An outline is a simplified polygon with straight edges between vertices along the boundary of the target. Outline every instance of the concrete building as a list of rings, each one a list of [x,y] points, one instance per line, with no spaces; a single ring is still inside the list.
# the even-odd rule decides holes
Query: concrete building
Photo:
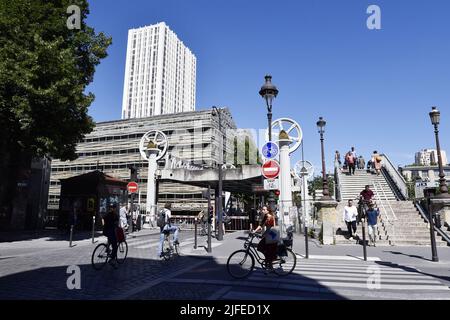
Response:
[[[135,165],[138,169],[138,182],[140,191],[139,196],[141,208],[145,208],[147,181],[148,162],[142,159],[139,150],[139,141],[144,134],[151,130],[159,130],[165,133],[169,144],[167,155],[158,162],[159,169],[188,168],[192,170],[206,168],[215,168],[219,162],[221,147],[221,136],[225,134],[229,137],[236,127],[231,115],[227,109],[221,109],[222,130],[220,132],[218,116],[213,114],[212,110],[198,111],[156,116],[144,118],[113,121],[98,123],[92,133],[86,135],[84,139],[77,147],[78,160],[72,161],[61,161],[56,159],[52,160],[48,208],[55,216],[59,207],[60,187],[60,180],[93,171],[99,170],[115,178],[128,181],[130,177],[130,166]],[[197,214],[206,204],[206,200],[202,198],[202,188],[189,185],[170,182],[159,184],[158,197],[158,202],[173,202],[172,210],[174,214],[183,215]],[[223,150],[227,153],[233,153],[233,143],[228,139],[224,139]],[[230,157],[225,157],[226,162]]]
[[[163,22],[153,25],[129,30],[123,93],[122,112],[121,119],[139,118],[172,113],[195,111],[196,77],[196,57],[178,38],[176,34]]]
[[[432,182],[438,182],[440,178],[439,177],[439,170],[438,166],[406,166],[404,167],[399,167],[400,171],[403,175],[408,181],[414,181],[418,180]],[[450,181],[450,166],[446,165],[444,168],[444,172],[446,176],[447,181]]]
[[[437,150],[435,149],[425,149],[420,151],[415,154],[415,165],[429,166],[438,164],[438,157]],[[444,165],[448,164],[446,153],[444,150],[441,150],[442,161]]]

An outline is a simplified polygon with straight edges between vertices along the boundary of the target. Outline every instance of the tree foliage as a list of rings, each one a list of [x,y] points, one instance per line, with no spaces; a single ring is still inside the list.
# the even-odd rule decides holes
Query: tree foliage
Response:
[[[97,33],[85,23],[89,10],[87,0],[18,0],[12,1],[0,0],[0,135],[2,139],[2,151],[13,149],[27,152],[34,156],[46,155],[64,160],[73,160],[76,156],[75,152],[76,144],[88,133],[92,131],[94,124],[87,112],[94,98],[94,94],[85,92],[86,88],[93,80],[95,68],[107,54],[107,49],[112,40],[101,33]],[[68,15],[67,8],[71,5],[77,5],[81,10],[81,28],[70,30],[67,26]]]

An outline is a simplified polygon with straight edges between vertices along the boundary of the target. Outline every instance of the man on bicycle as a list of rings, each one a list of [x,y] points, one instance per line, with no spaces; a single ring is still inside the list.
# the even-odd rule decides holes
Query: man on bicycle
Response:
[[[160,257],[164,256],[163,255],[162,248],[165,236],[167,234],[173,233],[173,242],[176,246],[177,245],[179,244],[178,237],[179,228],[176,226],[171,224],[170,220],[171,216],[171,205],[170,203],[166,203],[164,207],[159,214],[164,214],[164,222],[165,220],[164,226],[160,226],[160,239],[158,248],[159,256]]]
[[[360,200],[362,200],[366,211],[369,209],[369,205],[373,202],[374,194],[372,190],[370,190],[370,186],[368,185],[366,185],[364,190],[360,193]]]
[[[112,247],[111,258],[109,261],[114,268],[118,268],[116,264],[118,246],[116,234],[116,229],[118,226],[119,221],[119,217],[117,213],[117,205],[112,202],[109,206],[107,214],[103,218],[103,234],[108,238],[108,242]]]

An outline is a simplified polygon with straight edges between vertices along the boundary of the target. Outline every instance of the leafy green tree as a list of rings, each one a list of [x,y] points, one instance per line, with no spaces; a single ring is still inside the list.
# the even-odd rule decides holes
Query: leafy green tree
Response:
[[[92,131],[94,124],[88,113],[88,108],[94,99],[94,95],[85,89],[93,80],[96,66],[107,56],[107,49],[112,40],[102,33],[97,33],[85,23],[89,11],[88,0],[18,0],[12,1],[0,0],[0,165],[0,195],[3,199],[10,198],[11,194],[7,195],[5,190],[14,190],[15,183],[20,177],[19,171],[29,168],[31,158],[45,156],[68,160],[76,159],[76,144],[88,133]],[[71,14],[66,11],[71,4],[80,8],[80,29],[70,29],[67,22]]]
[[[308,190],[309,188],[309,193],[313,195],[316,190],[322,190],[323,188],[323,180],[322,176],[317,176],[307,183],[309,183]],[[334,196],[334,180],[332,176],[328,176],[328,184],[330,195],[330,196]]]

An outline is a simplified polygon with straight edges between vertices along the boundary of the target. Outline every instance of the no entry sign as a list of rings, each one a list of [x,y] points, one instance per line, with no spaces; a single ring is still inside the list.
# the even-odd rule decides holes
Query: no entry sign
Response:
[[[135,182],[129,182],[127,185],[128,192],[131,193],[137,193],[138,189],[138,184]]]
[[[264,163],[262,167],[262,173],[265,178],[269,179],[273,179],[277,178],[280,172],[280,166],[277,161],[273,160],[269,160]]]

